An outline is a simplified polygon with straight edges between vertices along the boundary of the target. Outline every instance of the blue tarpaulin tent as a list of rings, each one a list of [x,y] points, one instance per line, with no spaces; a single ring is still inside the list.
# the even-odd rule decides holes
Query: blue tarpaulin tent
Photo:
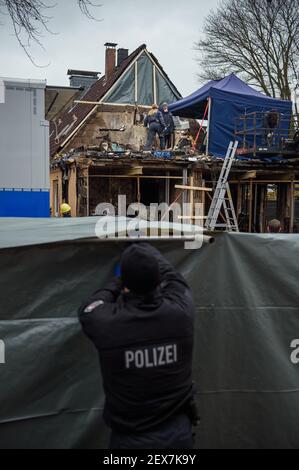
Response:
[[[173,114],[181,117],[197,119],[202,119],[208,102],[209,104],[208,123],[208,152],[216,156],[224,157],[229,143],[234,137],[235,123],[235,119],[242,115],[257,112],[265,112],[274,109],[278,112],[290,116],[292,109],[292,102],[271,98],[256,90],[249,86],[232,73],[223,79],[216,81],[211,81],[192,94],[170,105],[170,110]]]

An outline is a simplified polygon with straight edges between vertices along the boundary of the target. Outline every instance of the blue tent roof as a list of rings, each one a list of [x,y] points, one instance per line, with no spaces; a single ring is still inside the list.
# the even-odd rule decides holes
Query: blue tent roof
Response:
[[[230,75],[221,80],[217,81],[209,82],[211,87],[216,89],[238,94],[245,95],[253,96],[266,99],[273,99],[254,89],[247,84],[241,80],[234,74],[230,74]]]
[[[239,100],[242,96],[245,98],[255,98],[255,103],[259,105],[264,105],[268,107],[277,107],[277,104],[286,103],[288,108],[291,106],[289,101],[274,99],[261,93],[245,83],[234,74],[231,74],[221,80],[211,80],[192,94],[170,105],[170,111],[174,114],[182,117],[197,118],[202,118],[205,107],[205,102],[209,97],[216,98],[221,96],[229,101]],[[240,95],[238,96],[231,96],[233,95]]]
[[[271,98],[254,89],[241,80],[236,75],[232,74],[223,79],[215,81],[210,81],[194,93],[170,105],[169,108],[172,113],[178,116],[188,118],[199,119],[203,117],[204,112],[208,98],[211,98],[210,123],[209,151],[215,155],[220,156],[224,156],[229,143],[234,137],[235,119],[245,113],[260,112],[265,112],[275,108],[279,112],[285,114],[290,114],[292,110],[292,102]]]

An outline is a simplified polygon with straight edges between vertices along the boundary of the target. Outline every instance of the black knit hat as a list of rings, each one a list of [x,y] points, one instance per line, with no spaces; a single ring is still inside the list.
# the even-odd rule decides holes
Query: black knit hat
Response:
[[[137,243],[132,245],[124,251],[121,260],[121,276],[124,287],[137,294],[146,294],[153,291],[160,284],[160,274],[158,262],[147,250],[145,246],[140,245]]]

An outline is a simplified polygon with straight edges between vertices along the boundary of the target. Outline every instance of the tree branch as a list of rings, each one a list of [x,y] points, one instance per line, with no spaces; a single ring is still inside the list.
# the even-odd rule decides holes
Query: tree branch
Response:
[[[43,49],[41,38],[44,32],[53,34],[49,28],[49,23],[52,17],[48,16],[50,9],[51,11],[58,5],[50,0],[0,0],[0,15],[9,17],[13,26],[14,33],[20,45],[32,63],[37,66],[31,54],[30,49],[33,43],[37,44]],[[90,19],[98,21],[91,12],[91,8],[97,8],[101,6],[100,4],[94,3],[90,0],[76,0],[77,3],[82,13]]]
[[[194,48],[200,52],[199,62],[201,66],[200,77],[205,79],[223,75],[223,73],[240,73],[245,80],[260,87],[269,96],[279,96],[285,99],[291,99],[292,81],[295,77],[299,66],[299,0],[273,0],[269,3],[265,0],[226,0],[214,11],[207,16],[204,29],[205,38],[198,41]]]

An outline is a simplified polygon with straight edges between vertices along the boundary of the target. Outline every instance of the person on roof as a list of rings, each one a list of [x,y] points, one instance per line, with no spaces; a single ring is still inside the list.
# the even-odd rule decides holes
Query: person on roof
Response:
[[[192,380],[192,362],[195,309],[191,291],[186,281],[164,257],[157,249],[146,243],[130,244],[122,254],[120,265],[120,275],[85,301],[79,309],[79,318],[84,332],[94,344],[99,355],[106,399],[103,416],[106,423],[112,430],[110,449],[187,449],[193,447],[192,424],[196,425],[198,420],[194,398],[194,386]]]
[[[63,203],[61,206],[61,214],[63,218],[68,218],[72,217],[71,214],[71,208],[67,203]]]
[[[167,104],[166,102],[162,104],[162,111],[163,118],[165,125],[165,129],[160,136],[160,144],[162,151],[166,148],[168,149],[173,147],[173,136],[175,128],[175,126],[172,113],[170,112],[168,106],[168,102]]]
[[[268,148],[271,148],[274,144],[275,146],[275,129],[279,128],[281,116],[279,112],[275,109],[271,109],[271,110],[266,112],[264,116],[264,121],[265,135]]]
[[[160,137],[163,132],[167,129],[163,117],[163,115],[156,104],[153,104],[148,114],[145,118],[144,123],[144,127],[148,128],[147,142],[144,148],[145,151],[149,151],[152,150],[153,145],[156,134]]]

